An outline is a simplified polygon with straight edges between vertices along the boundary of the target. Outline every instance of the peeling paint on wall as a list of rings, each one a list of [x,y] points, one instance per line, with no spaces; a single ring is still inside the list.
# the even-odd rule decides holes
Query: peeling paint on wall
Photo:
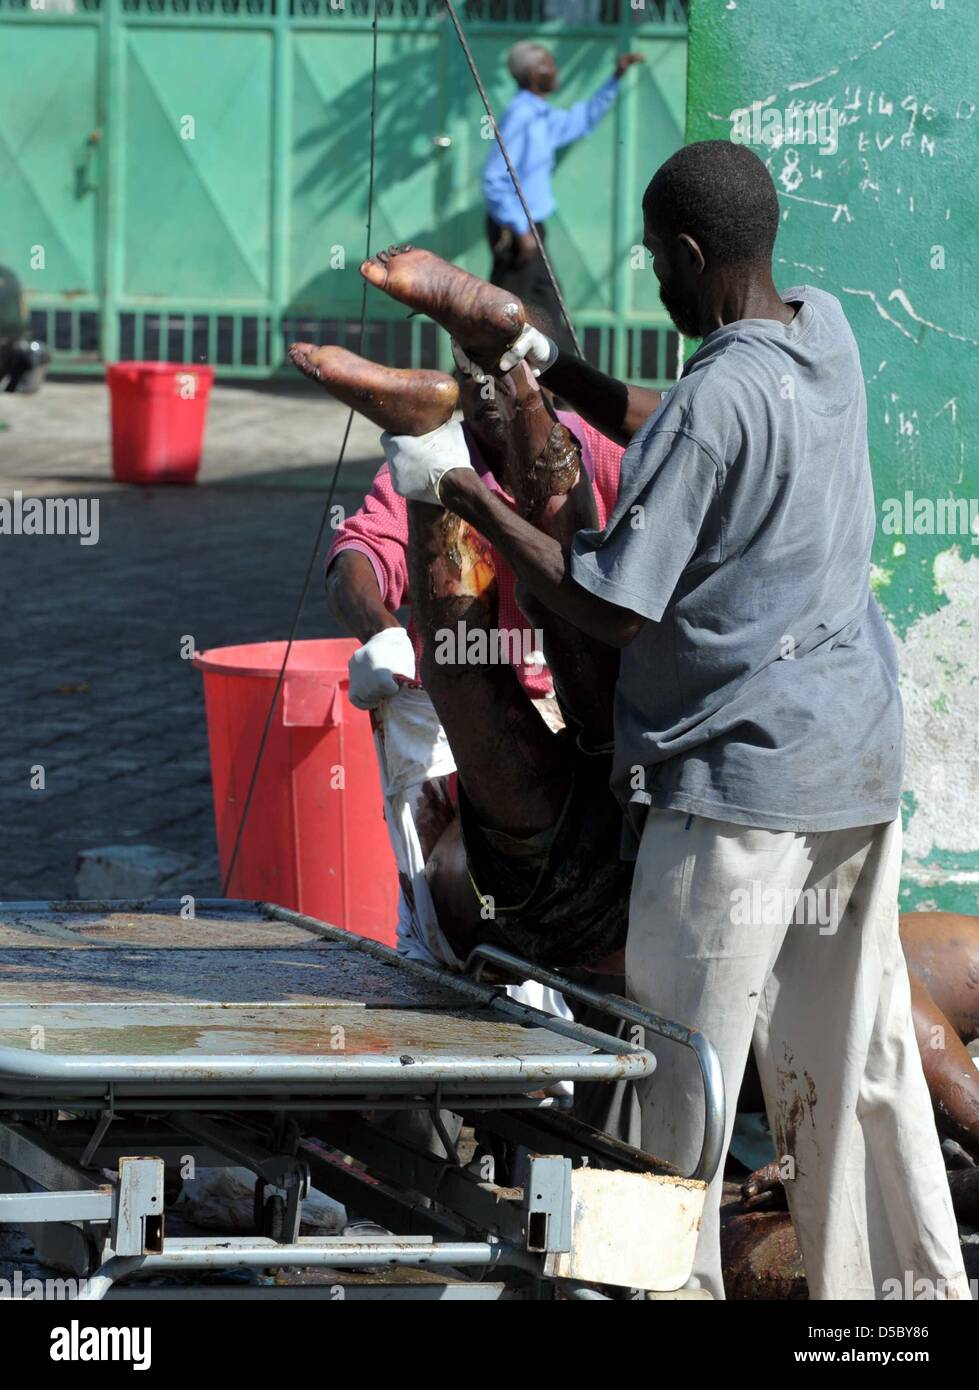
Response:
[[[897,0],[882,6],[856,6],[845,0],[810,7],[769,0],[733,7],[724,0],[692,0],[689,51],[687,141],[730,137],[732,130],[769,133],[755,149],[771,170],[782,208],[774,271],[781,288],[806,281],[838,296],[858,337],[867,388],[870,446],[879,518],[871,581],[898,643],[907,716],[908,760],[905,797],[906,857],[902,902],[979,913],[979,532],[979,427],[975,399],[979,368],[979,296],[975,293],[976,247],[979,237],[979,94],[976,79],[974,6]],[[833,133],[820,144],[798,138],[798,131]]]
[[[979,797],[976,793],[976,768],[979,763],[979,723],[976,712],[979,687],[976,654],[979,649],[979,564],[962,558],[959,547],[939,555],[934,562],[934,587],[948,602],[934,612],[922,615],[898,640],[902,692],[908,725],[908,755],[906,785],[913,794],[913,801],[906,798],[905,898],[918,906],[938,903],[935,890],[945,887],[954,895],[959,910],[979,913]]]

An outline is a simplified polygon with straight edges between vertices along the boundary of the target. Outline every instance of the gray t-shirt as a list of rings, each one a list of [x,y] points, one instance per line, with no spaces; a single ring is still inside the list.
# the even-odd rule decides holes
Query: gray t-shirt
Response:
[[[613,789],[630,811],[623,850],[627,857],[649,805],[762,828],[819,831],[883,822],[898,816],[903,767],[903,724],[894,645],[868,584],[875,511],[867,442],[865,392],[856,342],[838,300],[820,289],[804,286],[786,291],[784,301],[801,305],[789,326],[767,318],[737,321],[708,334],[663,402],[632,440],[624,456],[619,499],[604,531],[579,532],[570,558],[573,578],[592,593],[649,619],[623,653],[616,693]]]

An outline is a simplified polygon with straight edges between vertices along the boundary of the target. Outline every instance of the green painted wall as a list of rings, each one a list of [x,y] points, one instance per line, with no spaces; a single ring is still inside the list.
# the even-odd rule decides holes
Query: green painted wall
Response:
[[[205,361],[236,374],[268,375],[281,367],[290,337],[342,333],[353,347],[360,313],[371,121],[372,0],[254,0],[216,5],[203,0],[73,0],[70,5],[0,0],[0,172],[5,200],[0,223],[0,261],[15,271],[60,368],[95,371],[119,356]],[[629,271],[629,250],[639,237],[634,188],[683,141],[687,28],[680,0],[611,7],[554,2],[576,18],[533,23],[525,0],[461,5],[462,21],[498,114],[516,91],[504,60],[512,43],[532,36],[552,44],[562,71],[561,105],[589,96],[612,70],[616,54],[633,47],[647,59],[625,79],[615,107],[590,138],[564,152],[554,182],[561,209],[548,228],[553,255],[589,356],[617,374],[672,379],[667,357],[676,340],[650,279]],[[489,265],[479,176],[493,136],[456,36],[444,14],[414,0],[379,3],[373,246],[414,240],[485,275]],[[375,294],[369,298],[370,352],[390,360],[451,364],[446,337]]]
[[[859,341],[867,387],[870,442],[878,509],[875,573],[877,591],[898,642],[908,723],[909,755],[905,797],[906,857],[903,903],[979,912],[979,522],[979,425],[976,402],[979,362],[979,295],[975,283],[979,248],[979,70],[976,0],[890,0],[882,5],[840,0],[692,0],[689,47],[687,141],[771,133],[776,143],[749,141],[770,167],[783,208],[776,250],[776,281],[783,287],[806,281],[839,296]],[[793,133],[787,114],[794,109],[810,122],[807,128],[823,145],[776,141]],[[910,529],[892,529],[911,493]],[[957,514],[942,516],[937,504],[957,503]],[[838,121],[836,151],[830,129]]]

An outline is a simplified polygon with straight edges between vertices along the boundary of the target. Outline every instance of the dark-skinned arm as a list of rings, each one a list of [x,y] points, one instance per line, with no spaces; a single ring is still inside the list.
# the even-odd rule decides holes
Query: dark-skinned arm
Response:
[[[339,624],[363,643],[385,628],[401,626],[398,621],[384,606],[374,568],[365,554],[353,549],[343,551],[331,562],[326,578],[326,591],[328,606]]]
[[[454,468],[442,476],[439,489],[442,504],[472,525],[501,552],[522,584],[550,609],[590,636],[611,646],[620,648],[629,644],[644,624],[645,618],[593,595],[573,579],[568,562],[569,554],[557,541],[541,532],[514,512],[488,489],[471,468]]]
[[[543,384],[563,398],[591,425],[609,438],[624,446],[661,403],[663,394],[655,390],[624,383],[606,375],[575,355],[561,352],[541,378]]]

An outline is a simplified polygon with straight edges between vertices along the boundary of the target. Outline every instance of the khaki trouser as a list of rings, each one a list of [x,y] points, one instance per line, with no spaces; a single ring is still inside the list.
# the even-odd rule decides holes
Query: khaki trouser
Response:
[[[769,1119],[813,1299],[898,1299],[921,1278],[939,1299],[970,1297],[936,1129],[912,1025],[908,977],[897,928],[901,822],[813,834],[767,831],[669,811],[651,810],[645,823],[631,897],[627,960],[628,993],[641,1005],[703,1031],[719,1052],[727,1094],[726,1153],[748,1050],[754,1044]],[[694,1057],[673,1043],[653,1039],[658,1068],[642,1093],[643,1148],[691,1171],[699,1153],[703,1122],[702,1091]],[[695,1272],[716,1297],[723,1297],[719,1239],[720,1171],[709,1190]]]

